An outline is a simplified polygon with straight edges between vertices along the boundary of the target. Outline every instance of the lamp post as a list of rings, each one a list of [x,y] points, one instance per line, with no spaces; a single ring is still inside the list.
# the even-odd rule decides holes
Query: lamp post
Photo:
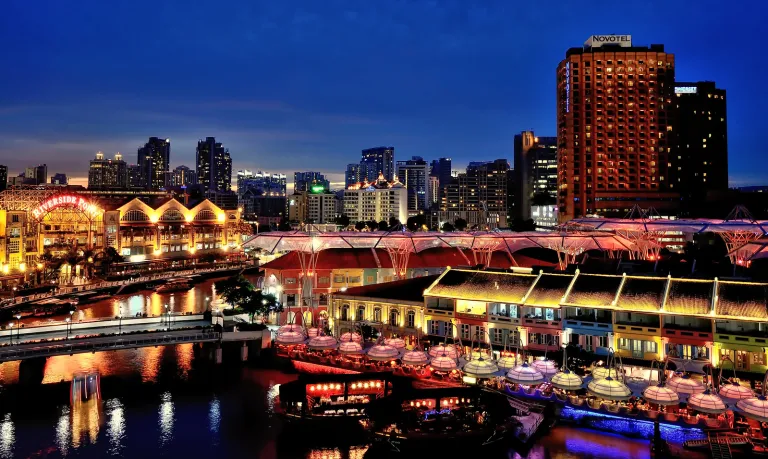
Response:
[[[170,312],[169,305],[167,304],[165,304],[166,314],[167,328],[169,331],[171,327],[170,318]]]
[[[12,298],[16,299],[15,298],[15,293],[17,289],[18,288],[14,286],[12,289]]]
[[[20,331],[21,323],[20,318],[21,320],[21,314],[19,313],[18,312],[15,316],[17,320],[17,343],[20,343]]]
[[[119,334],[123,333],[122,332],[122,316],[123,318],[122,311],[122,307],[118,315],[119,323]]]
[[[14,324],[15,323],[11,322],[9,324],[9,328],[10,332],[9,335],[10,341],[10,345],[14,344],[13,343],[12,338],[12,332]]]
[[[66,320],[66,337],[67,341],[69,339],[69,335],[70,329],[71,318],[68,317],[64,320]]]

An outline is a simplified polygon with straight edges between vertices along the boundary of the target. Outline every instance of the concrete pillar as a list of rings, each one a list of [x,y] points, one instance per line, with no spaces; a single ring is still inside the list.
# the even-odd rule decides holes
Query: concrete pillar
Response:
[[[248,360],[249,350],[247,342],[243,342],[241,347],[240,350],[240,357],[242,362],[247,362]]]

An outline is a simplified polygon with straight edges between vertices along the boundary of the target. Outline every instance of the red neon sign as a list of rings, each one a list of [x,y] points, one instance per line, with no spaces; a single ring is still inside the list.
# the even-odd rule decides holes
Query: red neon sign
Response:
[[[81,197],[73,195],[60,195],[49,198],[36,208],[32,210],[33,218],[39,219],[53,209],[63,206],[68,206],[75,207],[92,217],[96,216],[101,211],[98,207]]]

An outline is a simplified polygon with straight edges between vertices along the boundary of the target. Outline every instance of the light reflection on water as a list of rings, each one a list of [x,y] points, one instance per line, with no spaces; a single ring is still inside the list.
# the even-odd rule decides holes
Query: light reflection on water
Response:
[[[107,413],[109,417],[107,433],[110,445],[109,452],[112,455],[119,456],[123,449],[123,442],[126,430],[124,408],[122,403],[117,399],[111,399],[106,401]]]
[[[14,456],[15,432],[15,428],[10,413],[6,413],[1,422],[0,420],[0,457],[5,458],[10,458]]]
[[[173,431],[175,419],[174,418],[174,406],[170,392],[166,392],[161,396],[162,401],[159,408],[159,416],[160,436],[159,440],[161,447],[172,441],[174,431]]]

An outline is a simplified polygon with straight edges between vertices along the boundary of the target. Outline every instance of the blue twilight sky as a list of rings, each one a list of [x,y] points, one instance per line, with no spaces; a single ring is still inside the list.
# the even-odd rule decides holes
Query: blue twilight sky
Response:
[[[531,127],[540,135],[555,135],[555,68],[569,47],[580,46],[590,34],[631,34],[635,44],[663,43],[676,56],[677,80],[713,80],[727,90],[731,185],[768,184],[768,157],[765,153],[767,46],[764,29],[768,3],[763,0],[714,1],[710,0],[557,1],[285,0],[264,1],[6,0],[0,6],[0,139],[0,162],[17,174],[26,165],[47,162],[49,173],[64,172],[82,181],[95,151],[122,152],[130,163],[136,162],[136,149],[150,136],[168,137],[172,140],[171,165],[193,165],[196,139],[214,135],[233,153],[233,170],[248,168],[290,174],[298,170],[321,170],[339,182],[346,163],[358,161],[362,147],[394,145],[397,158],[452,156],[455,170],[471,160],[512,159],[514,133]]]

